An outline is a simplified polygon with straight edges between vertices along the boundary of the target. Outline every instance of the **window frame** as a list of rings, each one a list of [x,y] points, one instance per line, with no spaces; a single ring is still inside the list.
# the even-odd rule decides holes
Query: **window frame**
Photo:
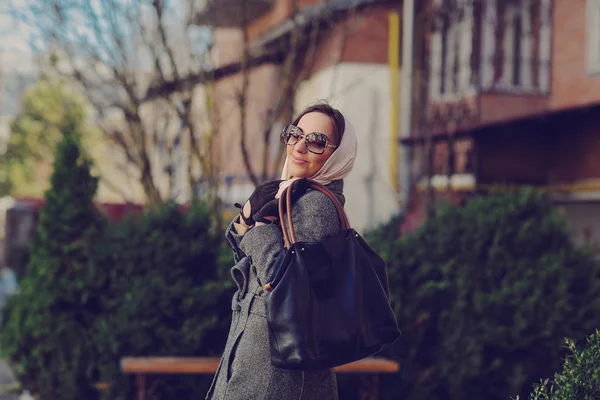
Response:
[[[474,48],[473,43],[474,39],[473,31],[475,15],[473,3],[469,0],[462,0],[458,3],[464,8],[460,11],[461,16],[458,20],[450,21],[448,16],[435,16],[434,28],[431,33],[429,55],[429,100],[436,102],[453,101],[476,94],[476,88],[473,76],[472,59]],[[440,9],[444,6],[444,0],[433,0],[433,7]]]
[[[483,28],[482,35],[483,41],[481,58],[481,90],[521,94],[547,94],[550,89],[550,80],[551,48],[553,0],[522,0],[505,3],[501,0],[486,0],[483,12]],[[514,24],[507,25],[507,13],[516,13],[520,15],[513,19],[513,23],[518,23],[522,32],[526,35],[520,43],[520,55],[516,57],[514,46],[516,29]],[[514,65],[519,65],[519,84],[514,83]],[[506,60],[499,55],[507,56],[510,60]],[[521,62],[516,63],[520,57]]]

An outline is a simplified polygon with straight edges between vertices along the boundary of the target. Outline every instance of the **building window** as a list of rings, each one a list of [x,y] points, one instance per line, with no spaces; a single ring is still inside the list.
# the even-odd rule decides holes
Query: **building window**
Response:
[[[471,0],[434,0],[435,13],[430,43],[429,90],[430,98],[436,100],[452,100],[474,93],[474,84],[472,71],[473,23],[474,6]]]
[[[479,90],[535,93],[548,93],[550,84],[551,22],[552,0],[432,0],[433,15],[428,44],[428,92],[430,100],[434,102],[452,101],[467,98]],[[589,12],[590,45],[590,58],[600,73],[600,0],[588,0],[588,6],[596,12]]]
[[[551,41],[551,0],[512,0],[508,1],[492,0],[486,0],[484,4],[483,19],[483,36],[481,85],[482,89],[512,90],[534,92],[547,92],[549,88],[549,77]]]
[[[499,9],[502,23],[500,27],[503,59],[502,65],[497,65],[499,81],[496,84],[503,87],[528,89],[532,87],[532,70],[535,59],[532,46],[534,38],[532,27],[532,7],[531,0],[521,0],[510,2],[501,2]]]
[[[587,0],[587,47],[588,69],[590,73],[596,73],[600,72],[600,0]]]

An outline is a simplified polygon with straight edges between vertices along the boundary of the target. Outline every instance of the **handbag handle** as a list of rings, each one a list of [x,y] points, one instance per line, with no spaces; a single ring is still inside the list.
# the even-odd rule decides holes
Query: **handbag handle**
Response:
[[[279,200],[279,214],[285,246],[287,248],[288,248],[297,241],[292,221],[292,212],[291,214],[292,204],[291,200],[293,185],[295,184],[295,180],[283,192]],[[310,188],[317,190],[326,195],[333,203],[336,209],[341,226],[343,231],[350,229],[349,221],[343,207],[337,198],[328,188],[321,184],[311,180],[309,180],[310,184]],[[284,208],[283,204],[285,200],[287,212],[287,230],[283,215]]]

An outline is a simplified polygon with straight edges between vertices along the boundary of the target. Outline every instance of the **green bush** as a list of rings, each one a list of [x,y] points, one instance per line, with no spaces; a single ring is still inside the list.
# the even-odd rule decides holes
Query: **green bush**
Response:
[[[20,292],[9,299],[3,313],[4,325],[0,339],[3,355],[8,358],[21,384],[46,399],[81,399],[92,400],[97,397],[95,390],[87,378],[87,374],[94,364],[95,356],[92,344],[87,336],[100,310],[96,294],[86,290],[84,282],[90,273],[89,257],[91,244],[96,240],[102,220],[92,202],[98,181],[90,175],[90,163],[81,155],[79,140],[71,127],[57,149],[50,189],[45,193],[45,204],[40,214],[36,237],[31,250],[27,273],[20,283]]]
[[[570,353],[566,359],[561,373],[555,374],[552,381],[547,379],[534,386],[534,389],[529,398],[532,400],[595,400],[600,399],[600,331],[596,330],[596,332],[587,338],[587,345],[582,349],[578,351],[575,340],[566,339],[566,345]]]
[[[52,183],[41,212],[26,274],[20,283],[20,292],[8,300],[3,316],[5,322],[0,339],[0,345],[22,385],[44,399],[129,399],[134,397],[133,377],[124,375],[118,363],[123,356],[218,356],[224,347],[231,310],[230,303],[233,285],[228,275],[233,262],[231,253],[223,244],[223,235],[207,207],[199,204],[182,213],[178,205],[170,204],[127,219],[118,224],[109,224],[97,211],[92,201],[98,181],[89,174],[89,162],[82,157],[76,136],[67,134],[57,151]],[[148,384],[156,398],[202,398],[208,388],[211,376],[166,376]]]
[[[141,216],[128,218],[107,232],[100,245],[95,247],[93,261],[98,267],[92,283],[103,292],[103,315],[96,319],[94,338],[100,356],[97,380],[112,384],[109,399],[129,399],[134,397],[132,376],[124,376],[119,366],[119,358],[127,356],[218,356],[224,347],[231,310],[230,303],[233,286],[225,276],[232,262],[230,252],[222,253],[222,233],[212,226],[209,209],[201,205],[195,206],[184,214],[177,205],[166,205],[158,209],[150,211]],[[157,398],[202,398],[207,391],[211,377],[186,376],[160,377],[149,384]]]
[[[42,249],[39,243],[34,244],[29,274],[22,283],[21,293],[12,299],[5,316],[9,321],[2,335],[2,347],[15,367],[23,385],[41,394],[42,398],[81,399],[92,400],[103,396],[109,399],[129,399],[135,397],[133,377],[122,373],[120,359],[127,356],[218,356],[224,347],[231,311],[230,304],[233,286],[228,274],[233,262],[231,251],[226,248],[221,230],[215,227],[209,210],[204,205],[195,205],[185,213],[176,205],[169,204],[137,216],[131,216],[115,225],[95,223],[103,229],[93,229],[94,235],[82,237],[76,244],[85,250],[85,256],[74,252],[78,247],[61,247],[60,242],[53,243],[53,252],[65,254],[56,265],[77,265],[77,274],[63,274],[64,270],[44,268],[44,279],[48,279],[48,286],[43,286],[37,267]],[[212,376],[177,376],[158,377],[147,384],[156,398],[202,398],[206,392]],[[48,218],[47,211],[55,208],[44,206],[39,231],[40,237],[46,237],[45,224],[76,227],[76,222],[67,223],[61,218]],[[96,388],[99,382],[109,387],[100,394]],[[52,308],[52,301],[63,299],[59,306]],[[58,363],[68,355],[65,366]],[[42,324],[42,330],[32,328]],[[45,265],[52,261],[48,256]]]
[[[442,204],[421,228],[390,243],[371,242],[388,259],[391,297],[403,334],[402,339],[387,353],[401,361],[400,377],[384,378],[383,383],[386,387],[385,399],[506,399],[515,394],[528,394],[532,383],[558,369],[562,355],[560,345],[564,337],[581,338],[600,324],[600,269],[590,252],[574,247],[570,240],[565,221],[543,193],[530,189],[514,192],[494,192],[484,197],[473,197],[461,208]]]

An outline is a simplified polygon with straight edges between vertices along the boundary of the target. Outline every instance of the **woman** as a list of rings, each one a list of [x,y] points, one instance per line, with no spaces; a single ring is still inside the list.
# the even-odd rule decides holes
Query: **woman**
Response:
[[[211,400],[285,400],[289,399],[310,400],[334,400],[338,398],[335,374],[333,370],[303,371],[277,369],[271,366],[268,333],[264,305],[265,292],[263,288],[269,277],[274,259],[284,247],[284,243],[280,226],[269,222],[277,219],[277,200],[294,179],[309,178],[326,185],[344,205],[343,180],[352,170],[357,150],[357,139],[354,129],[339,111],[326,104],[318,104],[306,108],[292,124],[285,127],[282,133],[282,139],[287,145],[287,154],[280,181],[269,182],[258,187],[241,210],[240,215],[228,227],[226,235],[234,250],[236,264],[231,271],[238,288],[232,299],[232,323],[223,355],[212,385],[206,397]],[[295,202],[292,208],[292,218],[298,241],[319,241],[340,231],[341,227],[334,204],[321,192],[310,190],[297,190],[295,184],[294,191]]]

